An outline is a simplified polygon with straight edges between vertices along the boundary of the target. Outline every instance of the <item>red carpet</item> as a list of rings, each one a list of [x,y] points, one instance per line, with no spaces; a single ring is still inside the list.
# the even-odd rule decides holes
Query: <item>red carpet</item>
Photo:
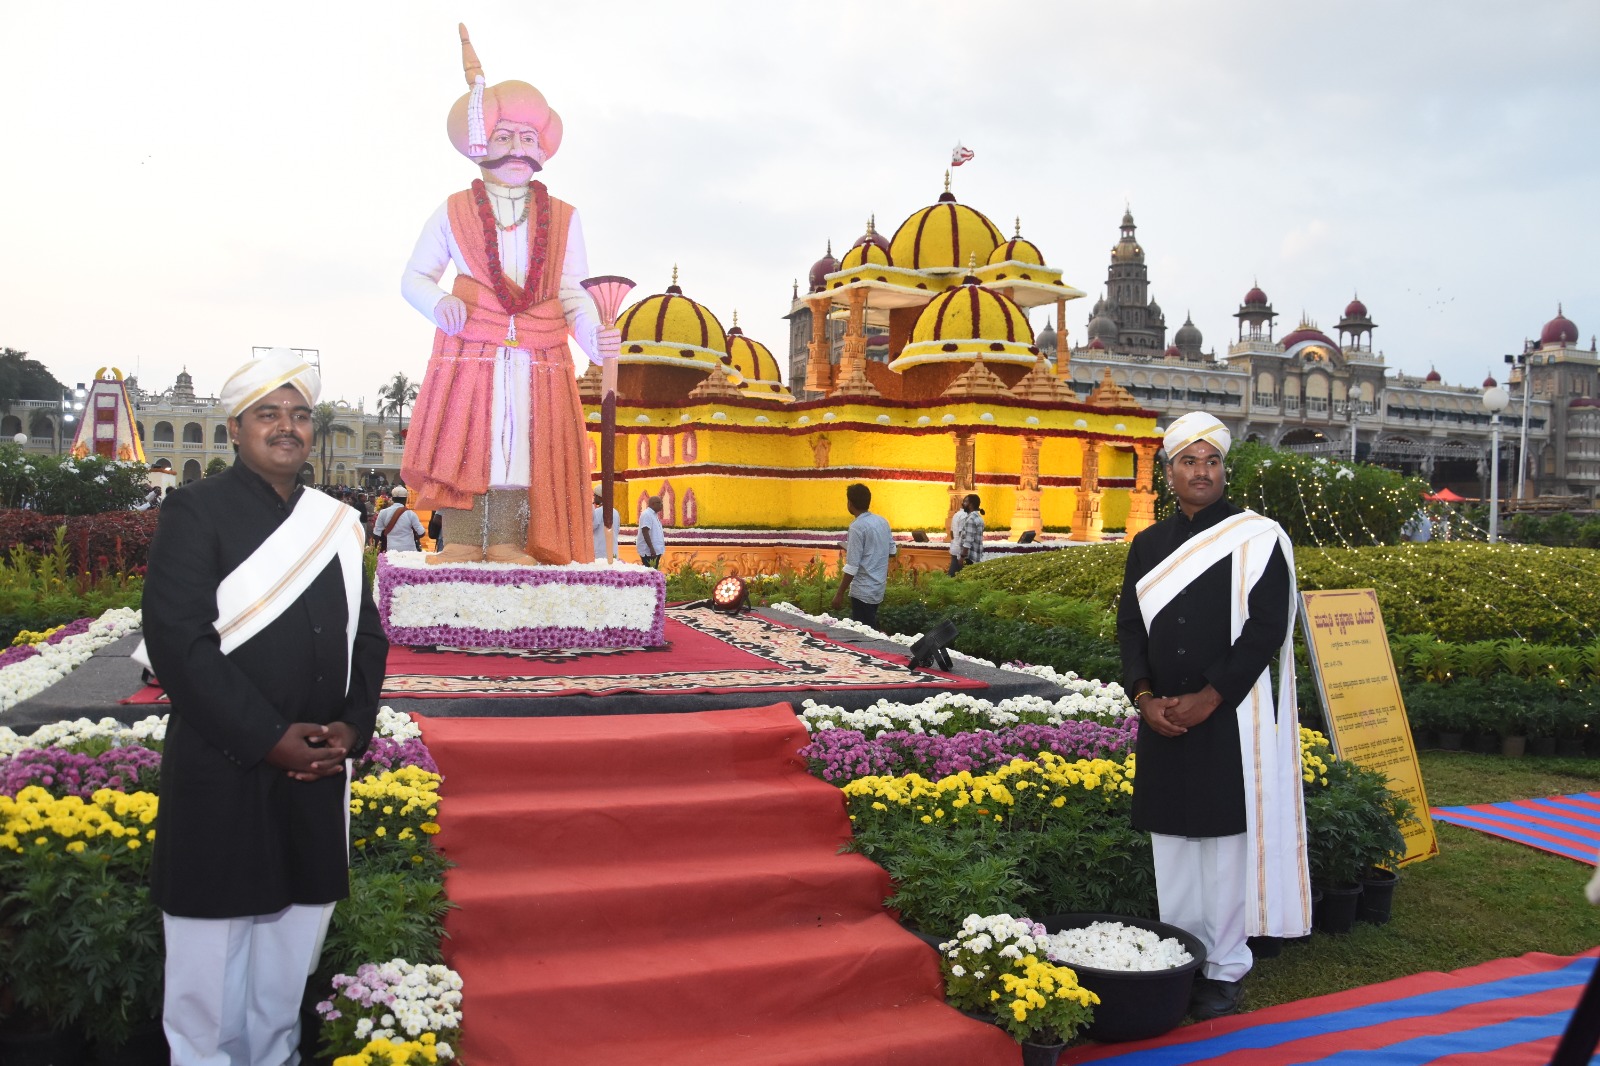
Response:
[[[602,1066],[606,1064],[816,1066],[1015,1066],[1021,1054],[1006,1035],[944,1006],[935,957],[882,909],[888,875],[860,856],[837,854],[849,828],[838,790],[809,776],[795,754],[807,737],[788,705],[668,715],[547,718],[421,718],[423,736],[446,778],[440,844],[451,860],[447,957],[465,981],[463,1057],[485,1066]]]
[[[1065,1066],[1094,1062],[1112,1066],[1197,1066],[1202,1063],[1234,1066],[1461,1066],[1540,1066],[1548,1062],[1595,964],[1593,951],[1572,959],[1538,953],[1486,963],[1450,973],[1431,972],[1185,1027],[1154,1040],[1116,1045],[1089,1045],[1068,1050],[1059,1061]]]

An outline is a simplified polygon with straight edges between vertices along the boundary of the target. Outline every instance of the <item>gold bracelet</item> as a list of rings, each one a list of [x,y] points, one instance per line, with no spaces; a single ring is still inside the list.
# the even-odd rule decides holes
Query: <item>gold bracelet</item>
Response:
[[[1140,699],[1146,696],[1154,696],[1153,691],[1149,690],[1142,690],[1134,696],[1132,702],[1137,706]]]

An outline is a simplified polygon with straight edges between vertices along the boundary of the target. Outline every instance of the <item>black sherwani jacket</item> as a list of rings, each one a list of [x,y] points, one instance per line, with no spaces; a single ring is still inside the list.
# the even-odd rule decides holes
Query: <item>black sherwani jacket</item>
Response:
[[[324,904],[349,894],[343,774],[309,782],[295,781],[263,760],[291,722],[349,723],[363,749],[374,726],[388,648],[369,589],[363,584],[348,695],[345,690],[347,607],[339,560],[332,560],[301,596],[259,633],[225,656],[215,627],[217,585],[287,519],[304,490],[285,502],[266,481],[238,461],[231,469],[169,494],[151,547],[142,604],[145,640],[152,667],[171,699],[152,872],[153,897],[163,911],[183,917],[222,918],[272,914],[291,904]]]
[[[1281,548],[1275,547],[1264,572],[1248,596],[1249,617],[1238,640],[1231,640],[1230,599],[1233,578],[1231,558],[1224,558],[1205,571],[1160,611],[1147,631],[1138,603],[1137,582],[1196,535],[1243,510],[1223,498],[1189,518],[1179,511],[1135,535],[1129,551],[1117,619],[1125,686],[1146,679],[1157,697],[1196,693],[1210,683],[1222,698],[1212,716],[1177,738],[1162,737],[1141,720],[1136,743],[1137,767],[1133,804],[1134,827],[1149,832],[1188,837],[1220,837],[1246,832],[1246,815],[1237,708],[1282,646],[1289,621],[1289,572]]]

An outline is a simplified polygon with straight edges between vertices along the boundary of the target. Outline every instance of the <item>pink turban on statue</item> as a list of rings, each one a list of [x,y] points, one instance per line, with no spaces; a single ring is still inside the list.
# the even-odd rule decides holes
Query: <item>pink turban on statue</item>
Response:
[[[447,131],[452,143],[459,152],[476,161],[484,157],[487,141],[477,139],[493,132],[498,121],[506,120],[529,124],[538,131],[540,146],[546,160],[555,154],[561,142],[563,130],[561,119],[537,88],[525,82],[510,79],[487,87],[483,81],[482,69],[470,42],[465,25],[459,27],[463,53],[463,64],[469,91],[454,103],[447,118]]]

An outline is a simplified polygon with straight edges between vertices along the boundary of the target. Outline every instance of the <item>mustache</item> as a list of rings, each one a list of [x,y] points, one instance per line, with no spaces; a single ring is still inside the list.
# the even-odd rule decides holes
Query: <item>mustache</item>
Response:
[[[518,154],[509,154],[496,160],[480,160],[478,165],[487,169],[496,170],[513,162],[521,162],[527,164],[535,172],[542,170],[542,164],[532,157]]]

